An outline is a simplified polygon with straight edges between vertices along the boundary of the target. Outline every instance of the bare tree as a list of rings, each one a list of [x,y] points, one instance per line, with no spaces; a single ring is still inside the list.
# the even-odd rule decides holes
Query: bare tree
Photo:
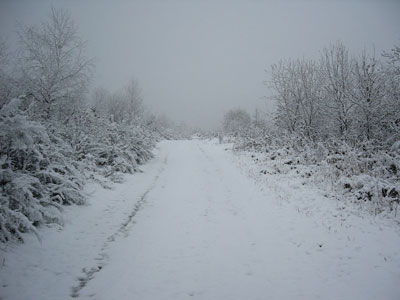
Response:
[[[348,50],[346,48],[342,43],[339,42],[323,50],[320,65],[322,75],[324,82],[324,103],[323,107],[324,115],[327,119],[333,120],[331,126],[336,136],[341,137],[346,137],[350,128],[352,117],[351,115],[354,104],[350,99],[350,92],[352,88],[352,73],[354,65],[354,61],[349,58]]]
[[[400,46],[395,45],[390,51],[382,53],[386,60],[386,64],[384,69],[385,79],[385,100],[389,109],[387,112],[388,115],[384,123],[385,127],[384,129],[389,136],[388,141],[389,144],[398,141],[400,138]]]
[[[383,74],[381,65],[374,55],[369,56],[364,49],[362,54],[355,63],[353,74],[355,82],[354,88],[352,91],[351,100],[354,104],[358,112],[356,115],[356,126],[355,130],[360,138],[365,138],[368,140],[375,138],[381,135],[380,129],[383,121],[389,108],[387,106],[384,100],[385,94],[385,80]]]
[[[91,100],[89,104],[90,107],[94,113],[95,117],[107,117],[108,115],[108,107],[111,97],[111,93],[106,89],[102,87],[95,88],[91,96]]]
[[[399,139],[400,135],[400,47],[396,46],[390,51],[382,53],[386,60],[385,65],[374,56],[365,51],[357,58],[351,58],[343,44],[338,43],[323,50],[319,63],[309,60],[285,60],[271,67],[271,80],[268,82],[274,93],[272,97],[276,102],[277,108],[275,115],[275,123],[279,129],[292,133],[303,135],[312,139],[320,141],[329,138],[339,138],[352,143],[357,143],[364,140],[373,140],[379,142],[375,145],[391,145]]]
[[[44,118],[50,118],[54,109],[61,106],[68,106],[78,99],[80,94],[86,89],[90,78],[90,72],[93,66],[92,60],[87,58],[84,53],[86,44],[79,36],[77,29],[68,13],[63,10],[57,10],[53,8],[47,21],[42,23],[40,27],[28,26],[21,26],[19,32],[20,44],[21,48],[20,63],[22,73],[27,86],[27,92],[31,94],[36,101],[40,110],[44,111]]]
[[[10,68],[10,55],[7,48],[5,40],[0,37],[0,108],[12,97],[17,95],[14,95],[14,79],[9,75],[11,71]]]
[[[137,122],[143,117],[144,111],[143,99],[142,98],[140,89],[136,80],[131,80],[125,88],[124,91],[124,96],[126,104],[126,110],[127,118],[129,123]]]
[[[294,76],[291,60],[287,62],[281,61],[277,64],[271,66],[271,80],[265,84],[269,85],[275,93],[271,98],[277,102],[277,108],[276,123],[279,128],[286,130],[291,134],[297,130],[300,118],[300,99],[293,94]]]
[[[399,76],[400,76],[400,46],[395,45],[390,51],[385,51],[383,54],[384,57],[388,60],[391,67],[394,73],[395,74]]]
[[[271,85],[275,92],[274,98],[277,102],[277,111],[276,122],[279,127],[288,130],[289,133],[297,132],[305,135],[309,137],[313,137],[317,134],[317,130],[319,125],[322,94],[321,93],[322,83],[320,73],[318,67],[314,61],[302,60],[281,62],[277,65],[272,65],[271,80]]]
[[[241,135],[247,132],[251,125],[251,117],[248,112],[242,109],[232,109],[225,114],[223,122],[223,128],[225,133],[228,134],[237,135]]]
[[[124,88],[112,93],[103,88],[96,88],[92,96],[92,100],[90,105],[97,116],[100,116],[108,118],[114,122],[120,123],[124,122],[131,125],[141,123],[145,118],[145,109],[144,107],[140,89],[136,81],[132,80]]]
[[[314,138],[320,134],[321,122],[321,118],[322,82],[318,66],[313,60],[306,60],[297,60],[295,64],[296,87],[295,91],[299,99],[301,99],[300,104],[301,104],[302,128],[303,133],[308,137]]]

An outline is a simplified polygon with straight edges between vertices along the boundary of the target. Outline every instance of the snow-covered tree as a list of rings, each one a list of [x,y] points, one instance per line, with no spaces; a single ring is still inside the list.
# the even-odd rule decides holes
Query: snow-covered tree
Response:
[[[241,135],[247,132],[251,125],[251,117],[248,112],[242,109],[238,108],[239,109],[233,109],[227,112],[224,117],[223,124],[223,129],[226,134],[231,135]]]
[[[272,99],[276,102],[277,106],[276,123],[278,127],[291,133],[297,132],[300,121],[300,103],[301,99],[294,94],[295,75],[293,71],[292,62],[288,61],[281,61],[277,64],[272,65],[271,70],[271,80],[267,83],[274,93]]]
[[[383,57],[384,57],[387,59],[390,66],[392,70],[395,75],[400,76],[400,46],[395,45],[390,51],[386,51],[383,53]]]
[[[304,60],[286,61],[282,61],[277,65],[273,65],[271,69],[271,78],[270,85],[274,91],[273,99],[277,102],[277,111],[276,120],[277,126],[291,133],[295,132],[310,137],[315,137],[318,133],[318,129],[320,125],[321,119],[322,83],[322,78],[317,64],[310,60]]]
[[[324,101],[322,107],[325,120],[331,120],[330,129],[334,135],[340,138],[345,138],[348,136],[352,120],[352,111],[354,104],[350,99],[350,93],[352,88],[352,73],[354,65],[354,61],[349,56],[348,51],[342,43],[339,42],[323,50],[320,63],[321,73],[323,77],[324,85],[323,95]]]
[[[296,62],[295,75],[297,79],[296,82],[296,93],[301,100],[300,102],[301,106],[301,123],[302,133],[308,137],[315,138],[320,134],[320,129],[323,123],[321,119],[322,97],[322,79],[317,65],[314,61],[308,60],[300,60]]]
[[[54,113],[62,109],[64,115],[70,108],[74,108],[82,93],[86,89],[89,79],[90,72],[92,68],[92,60],[85,57],[85,42],[79,37],[77,29],[69,14],[63,10],[57,10],[53,8],[47,21],[42,23],[40,27],[34,26],[21,26],[19,33],[21,54],[19,66],[23,75],[24,86],[26,94],[31,94],[35,100],[36,106],[36,112],[40,112],[41,116],[47,119],[54,117]]]
[[[145,110],[142,99],[140,89],[136,81],[132,80],[122,89],[112,93],[103,88],[97,88],[92,95],[91,107],[97,114],[108,118],[114,122],[121,123],[136,124],[142,122],[145,116]]]
[[[385,57],[386,61],[384,70],[385,82],[385,100],[387,103],[388,110],[386,119],[384,121],[384,129],[386,133],[387,137],[387,141],[386,141],[389,145],[400,141],[400,46],[393,46],[395,47],[388,52],[384,52],[383,56]]]
[[[385,79],[383,75],[381,64],[374,55],[370,56],[364,50],[362,54],[356,61],[353,69],[354,87],[351,91],[350,101],[355,105],[356,113],[354,117],[355,118],[354,127],[355,132],[360,139],[378,139],[381,134],[382,122],[385,118],[386,114],[389,109],[385,100]]]
[[[144,107],[140,89],[138,84],[136,80],[131,80],[128,84],[124,89],[124,96],[126,104],[126,114],[127,120],[130,124],[140,122],[144,116]]]
[[[9,74],[11,74],[11,58],[5,40],[0,37],[0,109],[11,97],[15,96],[15,83],[13,77]]]
[[[22,233],[29,231],[36,231],[35,227],[48,223],[63,223],[61,212],[63,205],[82,204],[85,200],[81,189],[86,180],[94,180],[108,187],[109,180],[116,182],[122,180],[121,174],[139,171],[139,166],[151,158],[155,142],[162,137],[161,131],[162,125],[151,121],[144,106],[139,88],[136,82],[132,80],[124,89],[111,93],[104,89],[97,89],[91,102],[84,98],[93,62],[84,55],[85,44],[78,35],[77,30],[68,13],[62,10],[52,9],[50,18],[39,26],[22,26],[19,31],[20,43],[20,53],[16,65],[18,76],[11,71],[5,43],[0,42],[0,241],[5,242],[14,239],[22,239]],[[11,100],[8,98],[16,93],[23,96]],[[10,85],[8,80],[11,73],[15,76]]]

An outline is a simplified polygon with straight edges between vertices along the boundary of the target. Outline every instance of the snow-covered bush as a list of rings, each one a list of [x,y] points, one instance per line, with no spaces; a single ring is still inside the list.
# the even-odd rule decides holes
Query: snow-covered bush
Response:
[[[343,141],[332,139],[321,142],[315,142],[303,136],[295,135],[280,135],[271,133],[261,136],[241,138],[236,140],[234,149],[264,153],[265,157],[264,163],[266,167],[265,173],[279,174],[293,172],[306,179],[311,180],[315,183],[328,183],[337,192],[357,203],[368,203],[367,207],[375,214],[383,210],[395,211],[400,201],[400,155],[395,144],[390,151],[373,141],[368,141],[352,146]]]
[[[121,173],[133,173],[139,170],[139,165],[144,163],[152,157],[152,150],[157,139],[153,131],[143,124],[135,124],[119,123],[113,122],[103,117],[94,116],[93,112],[89,110],[75,115],[73,120],[70,120],[69,124],[62,126],[52,125],[50,130],[54,131],[56,135],[68,142],[72,152],[71,154],[74,161],[81,169],[85,173],[87,178],[93,178],[95,173],[104,176],[113,181],[121,181]]]
[[[75,203],[80,204],[84,202],[84,198],[81,192],[82,179],[78,171],[71,163],[70,159],[66,157],[60,149],[66,149],[64,144],[58,144],[48,135],[44,126],[37,122],[31,121],[26,116],[19,108],[23,99],[14,99],[0,109],[0,186],[1,190],[0,199],[0,241],[6,241],[15,237],[20,239],[22,232],[33,230],[35,226],[45,223],[62,223],[62,217],[60,213],[61,205]]]
[[[152,149],[157,141],[164,137],[164,128],[161,123],[151,122],[142,100],[140,90],[136,82],[132,81],[123,89],[114,93],[98,90],[93,101],[88,101],[86,94],[91,73],[93,61],[85,55],[86,44],[79,36],[76,28],[68,12],[61,10],[52,9],[49,18],[39,26],[21,26],[19,34],[19,49],[15,53],[19,54],[14,61],[17,72],[10,71],[5,44],[0,40],[0,241],[4,242],[14,239],[22,240],[22,232],[35,231],[37,226],[48,223],[63,223],[61,212],[63,205],[82,204],[85,200],[81,191],[86,179],[92,179],[107,187],[109,180],[115,182],[123,180],[121,174],[139,171],[139,166],[152,157]],[[11,96],[24,92],[27,96],[9,101]],[[17,74],[11,79],[10,74]]]
[[[104,118],[94,116],[90,111],[86,111],[77,113],[63,123],[56,120],[43,120],[39,122],[31,120],[22,108],[26,108],[28,99],[22,98],[12,100],[0,109],[0,183],[1,192],[0,205],[0,240],[4,242],[14,238],[21,239],[21,233],[29,231],[35,231],[35,227],[47,223],[63,223],[61,212],[62,205],[79,204],[84,203],[84,197],[81,190],[86,179],[93,178],[105,177],[114,182],[122,181],[121,173],[133,173],[139,171],[139,165],[144,163],[152,157],[152,150],[158,137],[150,128],[141,123],[117,123]]]
[[[312,179],[315,183],[328,184],[340,194],[348,197],[359,203],[369,203],[375,213],[383,210],[396,211],[400,200],[400,143],[400,85],[399,50],[398,46],[383,55],[385,61],[380,61],[374,54],[368,55],[364,50],[359,57],[351,56],[343,44],[338,43],[323,50],[320,61],[296,60],[285,60],[271,67],[270,78],[266,83],[272,90],[272,98],[275,102],[276,107],[273,130],[265,130],[257,133],[252,126],[244,133],[235,138],[235,149],[265,153],[266,170],[262,173],[286,173],[293,172],[302,177]]]

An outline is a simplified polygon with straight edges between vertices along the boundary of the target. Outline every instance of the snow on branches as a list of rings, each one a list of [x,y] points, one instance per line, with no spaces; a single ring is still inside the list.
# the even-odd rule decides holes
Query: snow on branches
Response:
[[[66,11],[53,9],[48,20],[37,27],[21,27],[19,33],[20,45],[16,67],[18,72],[9,71],[8,60],[5,45],[0,39],[0,241],[21,240],[24,232],[36,231],[35,227],[49,223],[63,224],[62,205],[82,204],[86,202],[82,189],[87,180],[93,180],[107,187],[109,181],[118,182],[122,180],[122,173],[131,173],[139,171],[139,165],[144,163],[152,157],[152,150],[162,130],[155,122],[150,122],[154,117],[145,110],[138,85],[132,80],[124,89],[112,96],[107,91],[97,92],[96,101],[90,102],[86,93],[92,67],[92,60],[85,55],[85,42],[81,40],[70,16]],[[10,100],[10,96],[18,93],[27,95]]]
[[[1,166],[0,173],[1,202],[0,211],[0,241],[8,241],[13,235],[21,239],[21,233],[30,230],[35,226],[49,222],[62,224],[62,217],[60,213],[61,205],[74,203],[81,204],[85,201],[81,191],[83,181],[78,171],[60,149],[66,146],[54,143],[46,131],[45,127],[37,122],[29,120],[24,112],[19,109],[24,99],[14,99],[0,109],[0,162]]]
[[[264,153],[268,172],[276,174],[283,174],[294,172],[299,176],[312,179],[324,185],[330,184],[337,194],[345,196],[359,203],[367,203],[374,213],[385,211],[396,214],[400,199],[400,96],[399,47],[395,46],[391,51],[383,53],[383,60],[363,51],[360,56],[351,57],[343,44],[337,43],[323,50],[319,61],[307,60],[286,60],[272,66],[268,83],[273,93],[272,99],[276,105],[273,126],[267,126],[262,130],[254,126],[255,122],[235,140],[236,148]]]

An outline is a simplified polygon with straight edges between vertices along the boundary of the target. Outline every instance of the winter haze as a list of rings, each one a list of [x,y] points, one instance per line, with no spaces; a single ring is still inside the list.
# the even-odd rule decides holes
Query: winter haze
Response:
[[[168,1],[0,0],[0,300],[111,300],[159,300],[260,300],[399,300],[400,289],[400,1]]]
[[[252,113],[256,107],[268,112],[270,105],[264,98],[269,92],[263,82],[269,78],[264,70],[281,59],[306,57],[311,58],[318,56],[320,50],[340,39],[356,55],[365,47],[370,51],[374,46],[377,55],[400,41],[400,1],[392,1],[211,1],[43,1],[20,1],[2,0],[0,4],[0,32],[10,43],[15,41],[15,22],[31,25],[40,23],[49,13],[49,6],[67,9],[78,26],[80,34],[88,43],[88,56],[96,57],[96,67],[91,87],[101,86],[111,90],[117,90],[132,78],[138,81],[145,102],[154,112],[164,114],[177,122],[184,121],[190,125],[208,128],[220,126],[223,114],[232,107],[241,107]]]

